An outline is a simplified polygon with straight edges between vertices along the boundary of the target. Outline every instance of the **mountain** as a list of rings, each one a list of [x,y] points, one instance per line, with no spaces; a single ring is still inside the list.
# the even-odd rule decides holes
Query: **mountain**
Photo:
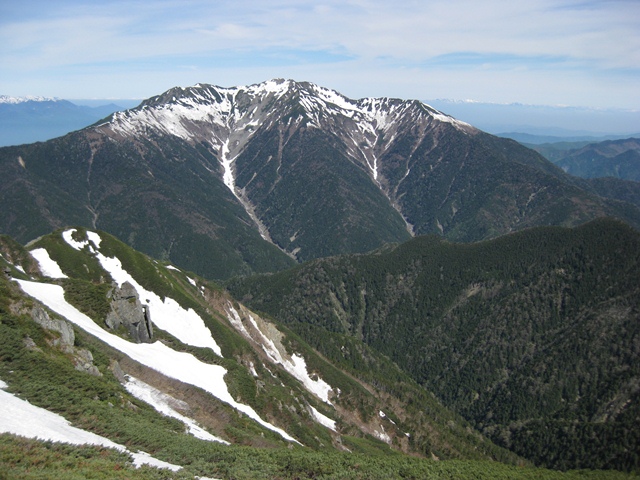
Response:
[[[570,174],[588,179],[583,187],[601,196],[640,206],[640,153],[638,139],[633,138],[594,142],[587,141],[547,143],[538,145],[528,144],[524,145],[535,150],[553,163],[557,165]]]
[[[348,335],[386,355],[417,381],[495,442],[538,464],[556,469],[607,468],[631,471],[640,469],[640,438],[637,427],[640,417],[640,362],[638,346],[640,319],[640,234],[622,223],[603,218],[573,229],[540,227],[473,244],[455,244],[434,236],[418,237],[400,245],[388,246],[367,255],[348,255],[316,260],[277,274],[233,280],[227,285],[232,294],[254,309],[277,317],[329,359],[339,359],[342,353],[324,339],[322,331]]]
[[[568,152],[565,156],[554,163],[571,175],[587,178],[612,177],[640,182],[640,139],[634,138],[627,138],[620,140],[612,140],[589,144],[577,149]]]
[[[108,231],[137,249],[210,278],[224,279],[235,275],[280,270],[298,262],[341,253],[364,253],[387,243],[406,241],[413,235],[434,233],[459,241],[482,240],[536,225],[575,225],[599,216],[614,216],[640,227],[640,210],[628,203],[605,199],[532,151],[514,141],[491,136],[421,103],[390,98],[351,100],[331,90],[310,83],[274,80],[246,87],[223,88],[207,85],[172,89],[130,110],[115,113],[104,122],[44,143],[0,149],[0,171],[4,180],[0,195],[6,213],[1,219],[0,230],[24,243],[64,225],[81,225]]]
[[[605,197],[633,204],[640,207],[640,181],[625,180],[613,177],[601,177],[599,178],[593,178],[588,180],[589,186],[598,194]]]
[[[55,98],[39,97],[12,97],[0,94],[0,146],[16,145],[48,140],[82,128],[88,126],[123,108],[112,103],[93,107],[78,105],[69,101]]]
[[[403,373],[394,363],[354,338],[336,332],[323,334],[324,343],[340,353],[337,363],[318,353],[297,335],[271,318],[248,309],[219,287],[194,274],[144,256],[104,232],[72,227],[43,237],[26,249],[9,237],[0,236],[0,399],[0,431],[75,444],[87,442],[112,448],[121,453],[30,443],[12,436],[0,435],[0,462],[5,473],[24,471],[26,478],[62,462],[56,475],[67,478],[73,465],[85,472],[89,463],[113,478],[123,468],[122,478],[135,478],[130,459],[177,470],[171,477],[264,478],[366,478],[432,477],[437,478],[537,478],[574,478],[568,475],[533,469],[515,455],[493,444]]]

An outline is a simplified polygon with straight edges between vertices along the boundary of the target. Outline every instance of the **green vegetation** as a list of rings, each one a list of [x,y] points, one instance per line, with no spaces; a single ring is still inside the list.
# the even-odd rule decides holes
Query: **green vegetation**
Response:
[[[142,480],[167,479],[167,470],[161,470],[147,466],[137,469],[132,465],[130,455],[110,449],[88,446],[75,446],[64,444],[25,439],[2,433],[0,437],[0,479],[31,479],[62,478],[70,480],[101,479],[109,480],[114,479],[138,479]],[[186,472],[172,473],[170,477],[176,480],[185,479],[193,479],[193,475]]]
[[[221,167],[211,147],[204,144],[191,145],[181,139],[166,137],[145,138],[138,141],[117,143],[100,138],[88,139],[86,129],[46,142],[0,149],[0,171],[4,177],[17,179],[0,194],[0,201],[6,213],[1,219],[0,232],[9,234],[20,242],[28,242],[63,225],[76,225],[108,231],[135,248],[161,260],[167,260],[209,278],[226,278],[233,275],[280,270],[295,263],[276,247],[264,241],[253,227],[253,223],[218,176],[211,174]]]
[[[261,278],[234,282],[252,302],[271,307],[263,298],[287,300],[286,308],[305,321],[279,327],[286,351],[302,355],[313,378],[316,374],[335,389],[334,410],[306,391],[297,380],[266,361],[260,350],[230,327],[220,306],[232,301],[225,292],[198,279],[198,289],[187,281],[184,273],[168,269],[103,233],[102,253],[120,258],[125,269],[147,288],[179,300],[183,306],[196,309],[211,328],[225,355],[222,359],[207,349],[188,346],[158,329],[156,340],[227,369],[225,380],[232,396],[299,439],[306,447],[283,448],[289,442],[194,387],[187,387],[181,399],[195,400],[196,409],[214,419],[219,434],[237,446],[229,447],[202,441],[185,433],[183,423],[163,416],[126,392],[112,372],[114,359],[136,372],[142,368],[79,329],[75,329],[76,347],[89,350],[102,377],[74,369],[73,352],[55,347],[56,333],[44,330],[29,317],[33,304],[9,278],[0,278],[0,377],[9,384],[9,390],[36,405],[61,414],[73,424],[186,468],[173,479],[198,475],[233,478],[573,478],[583,474],[540,471],[476,431],[474,426],[501,444],[538,462],[541,457],[562,470],[583,467],[636,470],[634,457],[628,454],[638,440],[632,428],[637,415],[632,387],[634,368],[620,369],[629,361],[624,337],[611,362],[596,373],[599,381],[590,383],[576,366],[573,384],[563,380],[560,403],[553,403],[554,395],[538,395],[554,388],[555,376],[545,383],[525,383],[540,367],[534,356],[523,366],[497,333],[503,323],[487,301],[502,311],[524,295],[516,285],[525,284],[542,306],[557,314],[549,327],[537,326],[533,333],[547,339],[567,312],[579,312],[570,325],[580,325],[581,318],[596,318],[612,332],[618,332],[609,317],[583,311],[558,295],[554,281],[569,282],[575,257],[588,260],[579,280],[592,290],[591,275],[604,290],[604,301],[591,294],[596,303],[616,306],[618,323],[626,318],[620,294],[634,281],[635,263],[619,262],[618,256],[638,243],[631,231],[614,222],[605,221],[573,231],[578,240],[566,237],[568,230],[544,229],[476,245],[454,245],[430,236],[403,245],[386,247],[372,254],[319,260],[267,278],[272,287],[303,294],[300,298],[277,297],[259,289]],[[51,476],[72,467],[86,472],[95,461],[96,479],[111,470],[126,472],[126,478],[154,478],[162,473],[152,469],[133,470],[124,456],[96,449],[25,442],[11,438],[0,441],[2,454],[14,459],[23,448],[34,451],[23,463],[9,462],[16,473],[28,478],[34,469]],[[38,244],[52,249],[59,264],[72,278],[60,280],[68,300],[99,323],[108,307],[105,296],[112,282],[87,249],[77,252],[65,244],[58,233],[40,239]],[[482,394],[467,406],[465,388],[483,391],[479,384],[495,378],[496,366],[467,373],[473,358],[450,356],[459,332],[466,338],[480,337],[487,329],[480,316],[489,308],[493,331],[482,353],[489,365],[496,365],[495,350],[511,358],[507,378],[490,384],[489,403]],[[441,330],[437,338],[448,338],[436,356],[426,357],[435,344],[428,328],[408,324],[413,314],[427,319],[418,300],[426,292],[435,327],[438,315],[447,317],[448,331]],[[440,398],[454,405],[469,421],[448,409],[416,382],[416,358],[426,358],[437,379],[418,377],[424,386],[431,381]],[[503,258],[521,236],[544,246],[547,257],[518,250],[518,263]],[[559,364],[573,368],[571,350],[563,347],[559,358],[547,344],[541,348],[555,373]],[[594,401],[568,403],[575,388],[587,399],[592,391],[601,399],[614,390],[618,396],[600,411]],[[310,406],[338,421],[339,436],[317,423],[311,415]],[[562,327],[571,345],[580,345],[583,330]],[[556,416],[540,421],[536,403],[541,399]],[[397,337],[411,363],[387,345]],[[382,428],[392,438],[391,446],[371,436]],[[525,384],[533,400],[515,395],[515,384]],[[611,336],[606,329],[593,334],[609,346]],[[571,282],[571,293],[585,305],[584,294]],[[493,413],[492,418],[473,418],[473,409]],[[442,460],[438,461],[407,457],[401,451]],[[519,337],[509,334],[510,349],[518,347]],[[479,317],[476,325],[464,326],[463,318]],[[16,256],[28,258],[20,246],[12,245]],[[415,338],[402,340],[401,332],[410,330]],[[515,278],[509,285],[501,276],[506,272]],[[594,360],[602,355],[590,342]],[[580,459],[582,455],[595,459],[591,465]],[[385,316],[393,320],[390,328],[385,327]],[[517,416],[523,410],[530,416],[523,420]],[[78,230],[76,240],[84,239],[84,231]],[[457,390],[448,390],[441,385],[455,385]],[[538,280],[530,279],[524,264]],[[609,478],[625,478],[611,471]],[[598,471],[584,473],[596,479]],[[513,392],[503,400],[501,392]],[[336,453],[345,447],[352,453]],[[618,274],[611,285],[612,271]]]
[[[6,478],[39,479],[45,478],[86,479],[192,479],[196,475],[235,480],[279,479],[370,480],[404,479],[463,480],[467,479],[508,480],[530,479],[541,480],[622,480],[630,477],[619,472],[587,471],[561,472],[523,467],[515,467],[493,462],[474,462],[455,460],[439,462],[404,456],[388,456],[319,452],[305,450],[267,449],[227,446],[215,446],[206,461],[197,462],[178,472],[157,469],[146,466],[136,470],[132,465],[128,455],[111,450],[95,447],[75,446],[28,440],[5,434],[0,436],[0,463],[3,467]]]
[[[28,246],[30,250],[38,248],[45,248],[52,260],[56,262],[66,276],[76,279],[81,279],[95,284],[100,283],[110,283],[111,279],[109,275],[101,266],[98,260],[94,257],[87,254],[90,246],[86,246],[80,251],[70,247],[61,235],[65,229],[60,229],[51,234],[41,237]],[[86,241],[86,230],[79,227],[74,235],[76,241]]]
[[[640,469],[639,440],[636,427],[640,413],[637,386],[640,361],[637,349],[640,284],[640,239],[638,233],[616,221],[599,220],[575,229],[539,228],[476,244],[455,245],[434,237],[420,237],[404,244],[367,255],[335,257],[311,262],[281,274],[231,281],[228,288],[237,297],[285,322],[291,329],[337,364],[345,365],[351,357],[335,347],[334,333],[360,339],[398,364],[406,373],[496,442],[539,464],[561,469],[592,468]],[[352,363],[361,376],[371,375],[366,364]]]

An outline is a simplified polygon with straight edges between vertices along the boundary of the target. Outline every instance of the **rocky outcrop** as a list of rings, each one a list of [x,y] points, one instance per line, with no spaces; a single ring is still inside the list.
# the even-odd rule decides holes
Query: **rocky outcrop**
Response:
[[[73,329],[69,323],[60,319],[52,319],[44,309],[40,307],[34,307],[31,314],[33,320],[47,330],[54,331],[59,333],[59,337],[51,340],[50,343],[53,346],[58,347],[62,350],[71,353],[75,342],[75,335]]]
[[[111,310],[105,319],[105,323],[108,328],[115,330],[122,326],[126,328],[130,336],[135,342],[140,343],[150,342],[153,336],[153,331],[148,308],[140,302],[137,292],[133,286],[128,282],[124,282],[121,287],[114,286],[114,289],[110,292],[111,304]]]
[[[85,349],[77,349],[76,347],[73,361],[76,370],[82,371],[90,374],[96,376],[102,376],[102,373],[98,369],[93,363],[93,355],[89,350]]]
[[[71,325],[66,321],[59,319],[52,319],[47,312],[47,311],[40,307],[34,307],[31,312],[31,316],[34,321],[45,329],[51,332],[56,332],[60,335],[46,341],[50,344],[71,355],[75,369],[96,376],[103,375],[93,363],[93,356],[90,350],[75,347],[75,334]],[[28,336],[24,343],[27,348],[40,350]]]

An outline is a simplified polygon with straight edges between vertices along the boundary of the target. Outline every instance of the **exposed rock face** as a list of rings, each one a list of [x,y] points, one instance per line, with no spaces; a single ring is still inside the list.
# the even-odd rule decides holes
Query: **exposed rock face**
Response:
[[[111,293],[111,310],[104,321],[109,329],[116,329],[121,325],[127,328],[132,339],[138,343],[150,342],[153,336],[153,332],[148,307],[142,304],[134,287],[128,282],[124,282],[121,287],[115,286]]]
[[[75,335],[72,327],[66,321],[59,319],[51,319],[46,311],[42,308],[38,307],[34,307],[31,313],[32,319],[44,328],[51,331],[55,331],[59,333],[60,337],[51,341],[52,346],[60,347],[63,351],[72,352],[75,339]]]
[[[66,321],[59,319],[53,319],[48,315],[47,311],[40,307],[34,307],[31,313],[32,319],[46,330],[58,332],[61,336],[47,341],[52,345],[73,356],[73,362],[76,369],[96,376],[103,375],[93,363],[93,354],[88,350],[74,347],[75,339],[75,335],[72,326]],[[27,348],[40,350],[28,336],[24,343]]]
[[[110,365],[109,369],[110,369],[119,382],[123,384],[126,383],[126,375],[122,369],[118,361],[113,359],[112,358]]]

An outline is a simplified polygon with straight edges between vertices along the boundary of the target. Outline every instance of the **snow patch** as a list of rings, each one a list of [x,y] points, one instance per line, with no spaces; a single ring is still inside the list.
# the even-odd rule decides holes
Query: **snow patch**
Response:
[[[35,258],[38,263],[41,272],[44,276],[56,279],[68,278],[62,271],[58,264],[52,259],[50,257],[47,250],[43,248],[40,248],[29,251],[33,258]]]
[[[250,338],[249,332],[246,329],[236,309],[229,302],[227,313],[227,318],[232,325],[240,332],[246,337]]]
[[[378,438],[380,440],[388,444],[392,443],[391,442],[391,437],[384,431],[384,427],[380,426],[381,431],[374,431],[374,436]]]
[[[159,460],[143,452],[133,453],[121,445],[99,435],[74,427],[63,417],[47,410],[33,405],[3,390],[8,385],[0,380],[0,403],[2,407],[0,411],[0,432],[16,434],[24,437],[48,441],[68,443],[76,445],[96,445],[114,449],[132,455],[136,468],[144,464],[174,471],[179,471],[182,467]]]
[[[328,393],[332,391],[332,387],[320,378],[312,379],[307,370],[305,358],[294,353],[291,357],[291,361],[285,358],[275,344],[273,340],[269,338],[263,333],[255,319],[250,314],[248,317],[256,333],[260,338],[259,343],[254,339],[244,325],[239,314],[235,308],[229,303],[227,307],[227,318],[232,325],[247,338],[259,344],[273,363],[280,364],[289,373],[302,383],[307,390],[329,404],[331,404]]]
[[[192,309],[185,310],[178,302],[169,297],[162,299],[156,294],[143,288],[130,274],[123,269],[120,260],[114,257],[106,257],[98,252],[96,255],[103,268],[108,271],[116,283],[120,286],[125,282],[132,284],[136,290],[142,302],[148,304],[152,323],[171,334],[187,345],[209,348],[215,352],[218,356],[222,357],[221,349],[216,343],[201,317]]]
[[[261,341],[256,341],[251,335],[242,323],[240,316],[233,306],[229,304],[227,316],[230,322],[247,338],[259,344],[273,363],[280,364],[288,373],[301,382],[305,389],[315,395],[326,403],[332,405],[329,399],[329,393],[333,390],[331,386],[319,377],[312,379],[308,372],[305,359],[301,356],[294,353],[289,359],[285,358],[275,344],[273,340],[267,337],[261,330],[253,316],[248,315],[249,320],[253,326],[257,335],[258,335]]]
[[[324,415],[312,406],[310,406],[311,413],[317,422],[326,427],[336,432],[336,422],[328,417]]]
[[[125,387],[129,393],[152,406],[159,412],[166,416],[177,419],[185,424],[190,434],[197,438],[204,440],[223,443],[228,445],[228,442],[211,434],[197,424],[194,420],[179,413],[174,409],[173,405],[187,407],[186,403],[182,402],[134,377],[128,376]]]
[[[224,172],[223,175],[223,182],[238,199],[238,197],[235,188],[235,180],[232,168],[232,164],[235,159],[229,157],[230,150],[229,149],[229,139],[226,139],[223,143],[220,149],[220,162],[223,167]]]
[[[305,359],[297,354],[293,354],[291,357],[292,362],[287,362],[283,363],[284,368],[302,382],[306,389],[313,393],[325,402],[331,404],[329,400],[329,394],[332,390],[332,387],[319,377],[316,379],[312,379],[308,372]]]
[[[96,248],[100,247],[102,239],[98,234],[94,232],[88,231],[86,233],[88,240],[82,241],[77,241],[73,239],[73,234],[77,231],[74,229],[70,229],[63,232],[62,236],[66,243],[67,243],[73,248],[79,251],[88,246],[91,252],[95,251],[90,243],[93,243]]]

